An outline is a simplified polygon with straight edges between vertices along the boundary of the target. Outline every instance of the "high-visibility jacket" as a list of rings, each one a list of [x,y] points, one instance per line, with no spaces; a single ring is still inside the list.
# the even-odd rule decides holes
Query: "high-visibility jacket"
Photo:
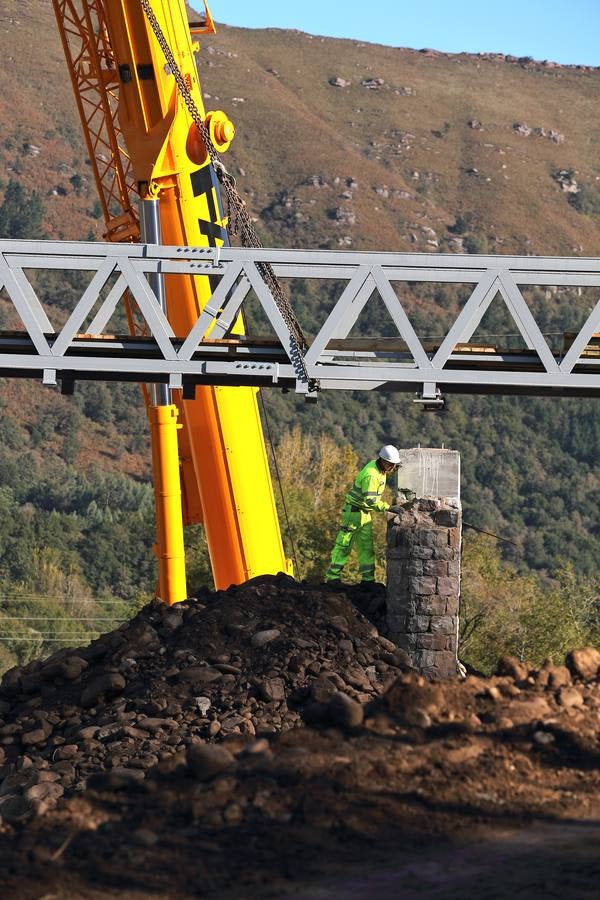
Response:
[[[376,460],[370,460],[357,475],[353,484],[345,499],[345,505],[356,508],[352,511],[370,512],[374,510],[379,511],[387,511],[390,505],[381,499],[386,483],[386,475],[380,471]]]

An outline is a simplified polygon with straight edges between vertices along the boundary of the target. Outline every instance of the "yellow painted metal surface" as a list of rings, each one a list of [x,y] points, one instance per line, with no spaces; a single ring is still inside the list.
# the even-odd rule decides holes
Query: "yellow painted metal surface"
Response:
[[[216,588],[224,588],[258,574],[287,570],[263,438],[254,389],[201,387],[193,401],[178,400],[185,434],[180,446],[184,462],[181,470],[186,495],[200,500]],[[189,156],[192,121],[143,12],[138,0],[105,0],[106,20],[120,78],[118,119],[125,138],[135,177],[143,189],[158,189],[163,244],[219,247],[227,238],[214,169],[208,164],[200,165]],[[185,8],[182,0],[154,0],[153,9],[200,111],[204,113]],[[165,276],[168,316],[176,335],[185,336],[212,293],[208,277],[184,278]],[[227,142],[233,134],[222,115],[214,117],[221,141]],[[187,507],[191,521],[198,521],[199,505],[192,500]]]
[[[155,552],[159,560],[159,585],[157,593],[159,598],[170,605],[183,601],[187,598],[185,567],[185,553],[181,520],[181,489],[180,484],[177,433],[177,408],[173,405],[166,406],[149,406],[148,411],[152,435],[152,449],[157,539]]]

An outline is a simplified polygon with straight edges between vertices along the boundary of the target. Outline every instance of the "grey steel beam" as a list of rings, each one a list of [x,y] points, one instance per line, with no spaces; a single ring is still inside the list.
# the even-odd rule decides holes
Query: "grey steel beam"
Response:
[[[5,376],[42,377],[45,383],[55,383],[57,378],[162,381],[176,387],[185,381],[200,384],[272,384],[307,393],[306,377],[320,381],[321,390],[415,390],[427,398],[443,391],[578,394],[600,397],[600,351],[583,356],[600,324],[600,299],[563,355],[552,352],[520,288],[528,285],[600,287],[600,259],[377,253],[224,248],[197,248],[94,243],[0,241],[0,283],[23,324],[22,340],[0,335],[0,372]],[[304,360],[305,376],[294,355],[290,322],[258,272],[259,263],[268,263],[280,277],[337,281],[343,284],[340,296],[310,344]],[[394,289],[394,283],[465,283],[472,293],[438,348],[426,348],[413,329],[403,300]],[[156,274],[186,276],[210,275],[219,280],[212,297],[186,335],[175,336],[153,288]],[[45,269],[92,272],[91,280],[63,326],[56,332],[26,273]],[[501,296],[508,312],[529,349],[526,354],[508,351],[483,354],[457,352],[456,345],[468,342],[497,294]],[[399,335],[394,349],[379,348],[376,336],[362,351],[343,347],[359,315],[376,296],[381,298]],[[255,294],[277,339],[273,342],[241,340],[219,344],[213,337],[225,337],[250,295]],[[133,296],[152,342],[110,338],[103,334],[126,291]],[[79,340],[78,333],[97,306],[89,331],[103,337],[102,341]],[[117,280],[103,300],[101,294],[112,276]],[[291,307],[295,300],[292,283]]]

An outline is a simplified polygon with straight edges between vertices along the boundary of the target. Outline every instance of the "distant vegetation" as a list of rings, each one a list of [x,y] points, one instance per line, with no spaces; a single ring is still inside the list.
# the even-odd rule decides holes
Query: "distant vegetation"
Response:
[[[582,184],[578,192],[570,196],[570,201],[573,207],[582,213],[593,216],[600,216],[600,189],[598,186],[589,184]]]
[[[486,675],[491,673],[500,655],[510,654],[540,666],[548,657],[556,664],[561,664],[566,653],[572,649],[600,642],[600,580],[596,574],[592,579],[578,576],[570,563],[554,571],[552,580],[542,579],[537,573],[518,570],[502,560],[498,546],[487,536],[469,534],[465,542],[463,556],[459,657]]]
[[[41,238],[43,234],[43,224],[44,208],[42,200],[37,192],[29,192],[16,179],[11,179],[5,189],[2,203],[0,207],[0,238],[25,239]]]

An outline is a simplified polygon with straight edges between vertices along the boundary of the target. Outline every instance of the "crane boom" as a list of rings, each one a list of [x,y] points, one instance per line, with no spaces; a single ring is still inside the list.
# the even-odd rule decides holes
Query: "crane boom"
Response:
[[[112,240],[139,240],[139,229],[135,208],[136,195],[158,198],[163,243],[181,246],[224,246],[228,242],[217,177],[195,128],[139,0],[52,0],[107,224],[107,237]],[[215,584],[220,589],[257,575],[289,569],[284,555],[255,388],[199,387],[191,400],[174,391],[183,426],[178,433],[184,523],[204,522]],[[209,124],[218,150],[226,150],[233,134],[233,127],[221,110],[205,115],[184,0],[153,0],[152,9],[197,106]],[[213,292],[207,276],[164,277],[168,321],[176,335],[186,336]],[[135,310],[130,311],[130,329],[135,331]],[[155,477],[160,465],[153,447]],[[239,333],[243,325],[238,320],[234,329]],[[207,30],[213,25],[207,10]],[[157,514],[161,500],[157,495]]]

